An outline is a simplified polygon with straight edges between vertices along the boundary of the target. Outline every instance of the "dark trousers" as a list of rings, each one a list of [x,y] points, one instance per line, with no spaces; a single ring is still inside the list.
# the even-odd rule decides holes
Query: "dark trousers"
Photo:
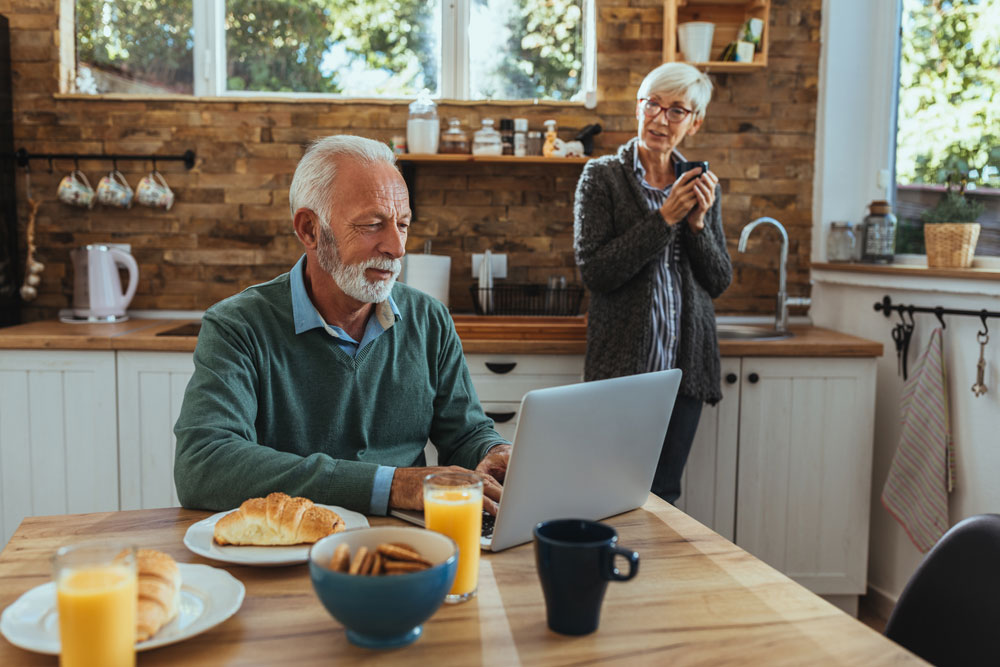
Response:
[[[655,473],[651,491],[673,505],[681,494],[681,479],[697,428],[703,404],[701,400],[678,394],[672,413]]]

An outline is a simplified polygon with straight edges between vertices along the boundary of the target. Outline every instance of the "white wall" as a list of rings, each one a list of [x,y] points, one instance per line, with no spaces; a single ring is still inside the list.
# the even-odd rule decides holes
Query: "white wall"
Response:
[[[890,335],[897,316],[887,319],[872,306],[887,293],[894,302],[932,307],[939,305],[959,309],[1000,311],[1000,283],[983,281],[943,281],[926,278],[880,280],[875,276],[815,272],[812,315],[815,324],[882,342],[886,352],[878,362],[869,555],[869,585],[895,601],[922,558],[898,523],[881,506],[880,496],[899,437],[899,396],[904,380],[897,373],[895,347]],[[986,347],[988,393],[976,399],[972,393],[979,351],[975,333],[982,327],[978,317],[946,317],[944,342],[952,434],[956,453],[956,488],[950,499],[950,518],[952,523],[977,513],[1000,512],[1000,382],[1000,319],[987,320],[991,327],[991,341]],[[916,329],[910,347],[909,366],[911,370],[926,347],[931,331],[939,325],[932,314],[916,314]],[[860,282],[868,284],[838,284],[826,280]]]
[[[870,200],[885,197],[882,171],[893,169],[895,98],[898,82],[895,64],[899,25],[899,0],[824,0],[815,163],[812,261],[825,262],[825,239],[831,220],[861,221]],[[879,499],[899,437],[898,401],[903,379],[897,376],[895,349],[891,336],[893,322],[872,308],[887,293],[897,303],[975,310],[1000,310],[1000,282],[954,279],[913,278],[813,270],[811,319],[819,325],[882,342],[886,350],[878,365],[875,438],[869,550],[869,585],[895,601],[922,557],[898,524],[885,511]],[[957,487],[949,502],[952,522],[976,513],[1000,512],[1000,367],[1000,320],[991,320],[993,341],[987,349],[989,393],[977,399],[971,394],[979,351],[974,335],[980,326],[979,319],[952,317],[945,332],[945,355],[948,368],[952,431],[957,453]],[[929,334],[938,323],[934,315],[919,315],[910,351],[911,368],[926,346]]]

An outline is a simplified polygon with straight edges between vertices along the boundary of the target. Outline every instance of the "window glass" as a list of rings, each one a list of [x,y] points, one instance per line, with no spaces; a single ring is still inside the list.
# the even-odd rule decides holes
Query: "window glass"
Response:
[[[226,0],[227,89],[232,91],[336,93],[353,96],[413,96],[424,87],[436,94],[440,77],[440,0]]]
[[[77,90],[84,93],[193,94],[193,56],[192,0],[78,0],[76,4],[77,62]]]
[[[975,254],[1000,255],[1000,76],[1000,0],[903,0],[900,58],[900,80],[896,146],[896,208],[901,222],[896,252],[924,252],[921,213],[937,204],[949,179],[953,184],[966,183],[966,194],[986,206],[978,221],[983,226]]]
[[[580,90],[583,64],[582,0],[472,0],[468,40],[470,53],[470,87],[472,99],[544,99],[567,100]]]

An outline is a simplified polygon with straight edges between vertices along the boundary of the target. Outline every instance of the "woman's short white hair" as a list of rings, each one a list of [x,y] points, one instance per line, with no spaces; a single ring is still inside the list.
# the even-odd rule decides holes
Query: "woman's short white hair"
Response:
[[[708,76],[691,65],[677,62],[668,62],[657,67],[647,74],[640,86],[637,93],[637,99],[644,99],[653,94],[690,98],[696,120],[703,118],[712,93],[712,83]]]
[[[289,191],[289,202],[292,218],[298,209],[307,208],[315,212],[325,225],[329,225],[329,217],[333,210],[333,186],[338,164],[343,159],[350,160],[363,167],[381,163],[395,165],[395,154],[386,144],[367,138],[349,135],[333,135],[316,140],[309,146],[296,168]]]

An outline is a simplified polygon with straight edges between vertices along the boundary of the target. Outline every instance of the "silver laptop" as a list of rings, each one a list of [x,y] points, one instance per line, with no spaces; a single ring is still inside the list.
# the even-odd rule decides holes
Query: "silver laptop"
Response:
[[[484,529],[483,549],[498,551],[531,541],[533,527],[540,521],[558,518],[580,518],[598,520],[639,507],[647,499],[681,379],[681,371],[677,369],[529,391],[523,398],[500,506],[492,526],[492,536]],[[422,512],[392,509],[392,515],[423,526]]]

